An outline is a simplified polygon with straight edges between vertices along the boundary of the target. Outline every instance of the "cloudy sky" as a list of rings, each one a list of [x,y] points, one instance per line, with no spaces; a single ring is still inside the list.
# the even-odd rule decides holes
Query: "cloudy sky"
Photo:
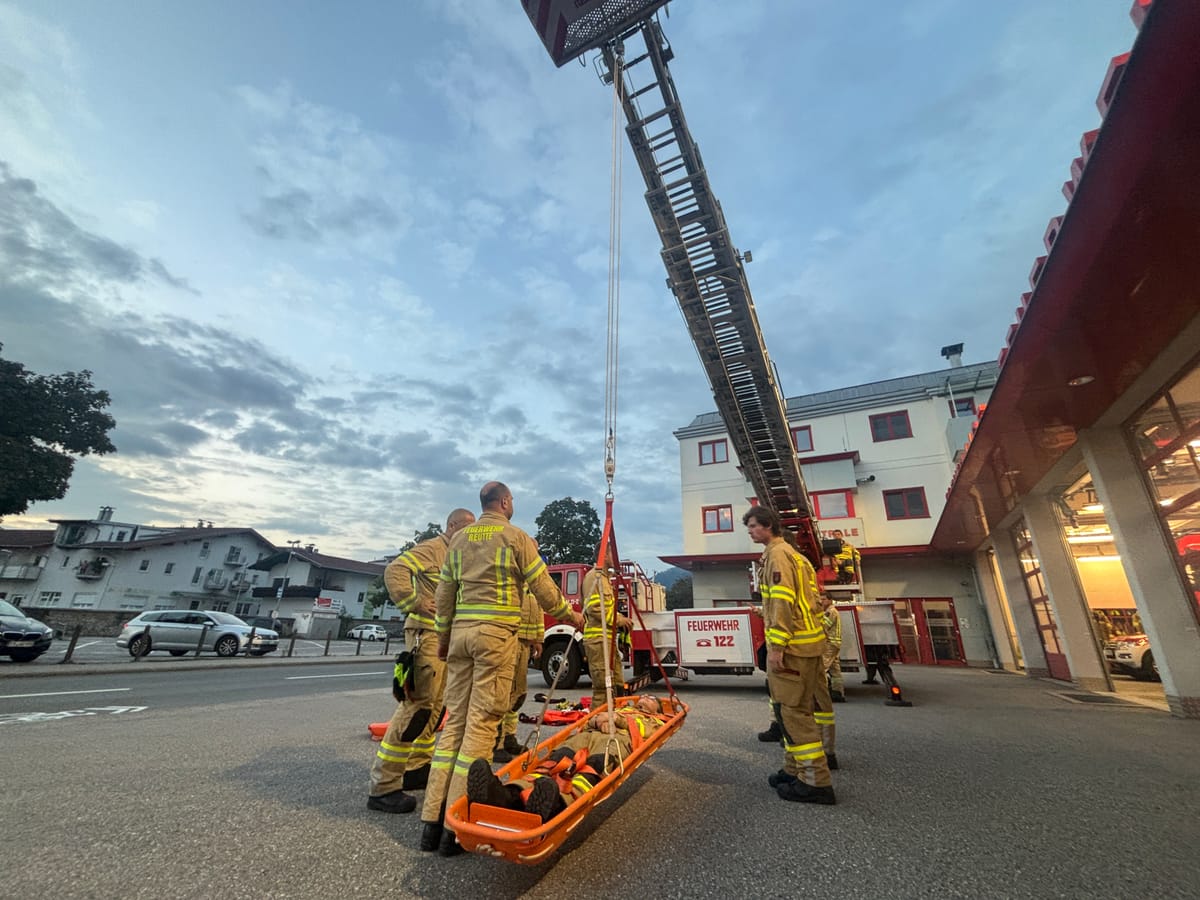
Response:
[[[517,0],[352,0],[347,3],[0,0],[0,336],[4,356],[43,373],[88,369],[113,398],[115,455],[81,461],[67,497],[5,520],[4,527],[38,527],[51,517],[88,517],[109,504],[121,521],[254,527],[278,543],[295,538],[337,555],[375,558],[457,505],[477,508],[478,486],[495,477],[514,488],[518,523],[529,530],[545,503],[570,494],[602,509],[604,381],[611,98],[589,65],[553,68]],[[1110,57],[1131,46],[1130,0],[914,0],[860,3],[675,0],[663,25],[677,55],[670,67],[737,246],[754,251],[749,275],[764,334],[788,396],[937,369],[941,345],[964,341],[968,363],[996,357],[1049,218],[1066,207],[1060,191],[1082,132],[1099,124],[1094,101]],[[682,546],[676,429],[713,406],[706,380],[669,291],[636,169],[625,145],[617,510],[622,550],[653,570]]]

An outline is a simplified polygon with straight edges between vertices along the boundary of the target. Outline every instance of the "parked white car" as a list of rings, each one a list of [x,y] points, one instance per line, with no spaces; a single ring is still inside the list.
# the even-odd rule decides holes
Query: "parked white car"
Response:
[[[1140,680],[1159,681],[1159,674],[1147,636],[1142,634],[1120,636],[1105,643],[1104,656],[1112,671],[1130,675]]]
[[[381,626],[373,624],[364,624],[352,628],[348,633],[349,638],[355,640],[366,640],[371,641],[382,640],[386,640],[389,636],[388,632]]]

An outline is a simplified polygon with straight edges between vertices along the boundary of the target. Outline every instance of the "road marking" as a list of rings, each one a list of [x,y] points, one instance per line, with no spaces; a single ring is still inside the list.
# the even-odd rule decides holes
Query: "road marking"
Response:
[[[285,677],[285,680],[298,680],[328,678],[351,677],[379,677],[387,672],[376,672],[372,673],[349,673],[321,675],[299,676],[291,676]]]
[[[112,689],[98,689],[74,691],[50,692],[4,695],[0,695],[0,699],[9,699],[35,697],[60,696],[82,694],[89,694],[130,691],[132,688],[116,688]]]
[[[144,711],[148,707],[140,706],[125,707],[115,706],[69,710],[52,713],[36,712],[26,713],[0,714],[0,725],[13,724],[25,724],[60,720],[68,718],[84,716],[93,716],[103,713],[117,715],[129,712],[137,712]]]

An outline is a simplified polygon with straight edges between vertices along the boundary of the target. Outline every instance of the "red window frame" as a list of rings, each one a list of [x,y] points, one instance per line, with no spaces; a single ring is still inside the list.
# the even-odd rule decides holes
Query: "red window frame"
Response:
[[[977,408],[973,397],[958,397],[947,401],[952,416],[957,417],[969,416],[974,417],[977,413]],[[959,410],[959,404],[967,403],[967,408]]]
[[[878,414],[869,416],[869,423],[873,441],[878,442],[909,438],[913,437],[912,428],[907,409]],[[877,423],[886,424],[886,435],[882,437],[877,429]],[[903,433],[899,433],[896,428],[897,423],[901,420],[897,417],[903,417]]]
[[[832,490],[826,491],[811,492],[810,496],[814,502],[816,517],[819,519],[854,518],[854,510],[853,493],[849,490]],[[827,514],[822,511],[822,498],[834,495],[844,495],[846,512],[838,515]]]
[[[795,426],[790,429],[793,445],[796,452],[801,453],[812,452],[814,448],[812,436],[811,426]],[[802,433],[806,439],[807,447],[801,446],[800,438]]]
[[[725,463],[729,461],[728,448],[726,439],[721,439],[717,440],[700,442],[698,446],[698,461],[701,466]],[[712,459],[706,462],[704,458],[704,451],[706,447],[711,449]],[[717,452],[718,446],[721,450],[724,458],[720,459],[717,458]]]
[[[930,512],[924,487],[911,487],[893,490],[882,491],[885,514],[888,520],[902,520],[909,519],[930,518]],[[904,513],[900,515],[893,515],[888,503],[889,498],[900,497],[904,507]],[[913,505],[911,501],[914,497],[918,496],[923,512],[913,512]]]
[[[733,518],[731,505],[719,505],[702,507],[702,525],[703,533],[707,534],[728,533],[733,533]],[[716,513],[715,528],[708,528],[708,513]],[[722,528],[722,510],[727,514],[728,528]]]

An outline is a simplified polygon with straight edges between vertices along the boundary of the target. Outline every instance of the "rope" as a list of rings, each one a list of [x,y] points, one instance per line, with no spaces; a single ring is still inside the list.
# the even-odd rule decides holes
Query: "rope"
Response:
[[[618,43],[613,56],[613,88],[612,153],[610,176],[610,206],[607,317],[607,335],[605,385],[605,475],[607,486],[607,497],[613,497],[613,483],[616,467],[616,420],[619,352],[620,262],[621,227],[622,177],[623,159],[620,134],[623,113],[622,94],[624,85],[623,64],[623,47]]]

